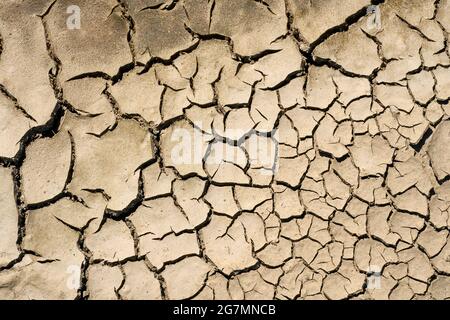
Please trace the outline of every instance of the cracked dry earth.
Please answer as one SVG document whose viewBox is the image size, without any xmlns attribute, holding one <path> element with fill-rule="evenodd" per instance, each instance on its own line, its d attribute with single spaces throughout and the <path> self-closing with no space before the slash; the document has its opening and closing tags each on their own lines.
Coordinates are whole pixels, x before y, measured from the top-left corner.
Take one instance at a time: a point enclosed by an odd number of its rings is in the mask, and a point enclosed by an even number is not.
<svg viewBox="0 0 450 320">
<path fill-rule="evenodd" d="M 0 9 L 0 299 L 450 299 L 450 0 L 311 0 L 32 0 L 1 0 Z M 200 161 L 180 162 L 173 155 L 179 141 L 173 138 L 179 131 L 201 137 Z M 81 30 L 67 28 L 67 8 L 73 4 L 81 8 Z M 367 8 L 378 3 L 381 15 L 382 29 L 369 29 Z M 269 162 L 261 160 L 255 147 L 262 141 L 276 153 Z M 234 151 L 218 161 L 209 161 L 225 146 Z M 377 287 L 369 286 L 371 277 L 376 277 Z"/>
</svg>

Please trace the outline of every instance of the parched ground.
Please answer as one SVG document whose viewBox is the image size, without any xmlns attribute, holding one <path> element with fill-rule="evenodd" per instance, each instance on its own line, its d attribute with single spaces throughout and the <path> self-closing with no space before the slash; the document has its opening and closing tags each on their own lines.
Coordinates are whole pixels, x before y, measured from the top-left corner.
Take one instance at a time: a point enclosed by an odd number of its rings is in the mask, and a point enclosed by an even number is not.
<svg viewBox="0 0 450 320">
<path fill-rule="evenodd" d="M 450 299 L 450 0 L 192 0 L 1 0 L 0 5 L 0 299 Z M 80 9 L 80 28 L 70 28 L 77 17 L 73 5 Z M 382 25 L 374 27 L 373 22 L 378 10 Z"/>
</svg>

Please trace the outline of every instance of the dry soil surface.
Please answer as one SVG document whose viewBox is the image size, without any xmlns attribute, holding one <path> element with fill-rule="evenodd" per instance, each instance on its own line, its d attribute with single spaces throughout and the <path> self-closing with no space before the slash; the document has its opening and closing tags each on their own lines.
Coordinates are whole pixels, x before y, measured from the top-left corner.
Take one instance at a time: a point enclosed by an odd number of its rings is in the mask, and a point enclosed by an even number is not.
<svg viewBox="0 0 450 320">
<path fill-rule="evenodd" d="M 197 0 L 1 0 L 0 5 L 0 299 L 450 299 L 450 0 Z"/>
</svg>

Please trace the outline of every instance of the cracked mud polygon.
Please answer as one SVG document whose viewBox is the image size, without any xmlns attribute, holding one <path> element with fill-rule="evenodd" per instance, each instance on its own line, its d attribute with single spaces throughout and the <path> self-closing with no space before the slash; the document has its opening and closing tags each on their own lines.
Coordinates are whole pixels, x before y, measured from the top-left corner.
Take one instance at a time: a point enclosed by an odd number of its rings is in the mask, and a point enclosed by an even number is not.
<svg viewBox="0 0 450 320">
<path fill-rule="evenodd" d="M 402 299 L 450 299 L 450 0 L 154 0 L 2 0 L 0 4 L 0 299 Z"/>
</svg>

